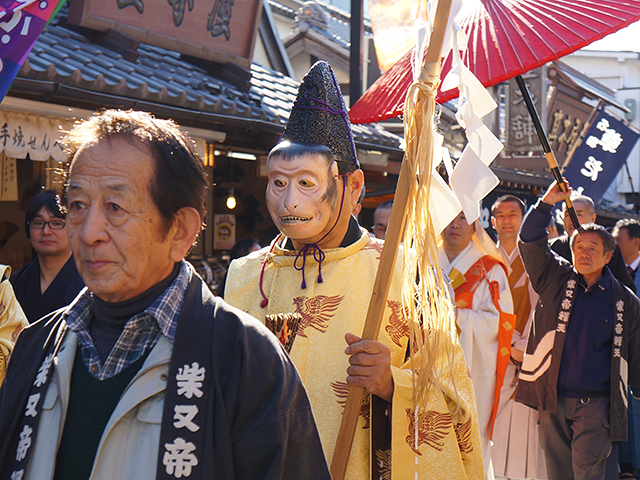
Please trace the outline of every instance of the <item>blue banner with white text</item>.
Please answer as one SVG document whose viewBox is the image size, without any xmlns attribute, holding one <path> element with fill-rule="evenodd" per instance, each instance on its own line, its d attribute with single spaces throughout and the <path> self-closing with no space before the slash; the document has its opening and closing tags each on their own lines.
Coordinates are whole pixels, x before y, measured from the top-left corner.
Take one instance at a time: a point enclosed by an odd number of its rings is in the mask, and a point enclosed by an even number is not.
<svg viewBox="0 0 640 480">
<path fill-rule="evenodd" d="M 597 205 L 630 154 L 640 135 L 629 123 L 610 114 L 601 105 L 595 118 L 563 174 L 573 189 L 584 195 L 590 196 Z"/>
</svg>

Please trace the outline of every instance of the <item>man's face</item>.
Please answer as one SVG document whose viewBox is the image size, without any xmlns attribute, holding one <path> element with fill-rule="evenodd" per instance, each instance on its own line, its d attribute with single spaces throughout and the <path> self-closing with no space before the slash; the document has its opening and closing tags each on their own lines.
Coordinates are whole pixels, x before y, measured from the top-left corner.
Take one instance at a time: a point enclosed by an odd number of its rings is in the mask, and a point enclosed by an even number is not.
<svg viewBox="0 0 640 480">
<path fill-rule="evenodd" d="M 318 243 L 332 228 L 338 214 L 342 183 L 335 180 L 338 170 L 335 161 L 328 170 L 327 160 L 318 155 L 303 155 L 286 161 L 280 157 L 270 158 L 267 164 L 268 185 L 266 191 L 266 202 L 271 216 L 278 230 L 298 244 Z M 342 206 L 347 213 L 344 217 L 348 219 L 352 208 L 351 204 Z M 332 181 L 336 188 L 332 188 Z"/>
<path fill-rule="evenodd" d="M 381 209 L 378 209 L 374 211 L 373 219 L 374 223 L 372 230 L 376 238 L 381 239 L 385 239 L 387 229 L 391 212 L 391 208 L 385 208 Z"/>
<path fill-rule="evenodd" d="M 118 137 L 83 146 L 75 155 L 70 171 L 68 194 L 68 226 L 69 242 L 80 274 L 89 290 L 106 302 L 121 302 L 137 296 L 169 275 L 175 263 L 170 259 L 171 240 L 163 235 L 163 226 L 161 216 L 149 192 L 149 184 L 154 178 L 154 163 L 147 146 Z"/>
<path fill-rule="evenodd" d="M 30 242 L 39 257 L 58 256 L 68 256 L 70 252 L 66 227 L 61 229 L 52 229 L 48 222 L 42 229 L 37 229 L 30 226 Z M 52 215 L 44 206 L 38 212 L 30 223 L 35 221 L 54 222 L 62 222 L 64 225 L 65 219 Z"/>
<path fill-rule="evenodd" d="M 622 254 L 625 259 L 632 259 L 632 261 L 636 258 L 640 252 L 640 239 L 635 238 L 633 239 L 630 238 L 628 230 L 624 227 L 616 229 L 615 234 L 615 239 L 617 244 L 620 249 Z"/>
<path fill-rule="evenodd" d="M 454 252 L 459 253 L 467 247 L 471 241 L 474 233 L 474 229 L 473 224 L 469 225 L 462 211 L 442 232 L 442 237 L 445 249 Z"/>
<path fill-rule="evenodd" d="M 579 221 L 582 226 L 589 223 L 594 223 L 596 219 L 596 214 L 590 212 L 589 206 L 581 202 L 574 202 L 573 205 L 577 215 Z M 563 204 L 563 211 L 564 215 L 563 220 L 565 230 L 570 238 L 575 229 L 572 222 L 565 204 Z"/>
<path fill-rule="evenodd" d="M 499 241 L 503 242 L 517 238 L 523 217 L 519 203 L 506 201 L 500 204 L 494 211 L 492 222 L 493 226 L 497 233 Z"/>
<path fill-rule="evenodd" d="M 572 247 L 573 261 L 574 266 L 577 271 L 584 276 L 598 274 L 611 259 L 612 252 L 604 253 L 604 247 L 602 239 L 598 234 L 590 232 L 583 232 L 576 237 Z"/>
</svg>

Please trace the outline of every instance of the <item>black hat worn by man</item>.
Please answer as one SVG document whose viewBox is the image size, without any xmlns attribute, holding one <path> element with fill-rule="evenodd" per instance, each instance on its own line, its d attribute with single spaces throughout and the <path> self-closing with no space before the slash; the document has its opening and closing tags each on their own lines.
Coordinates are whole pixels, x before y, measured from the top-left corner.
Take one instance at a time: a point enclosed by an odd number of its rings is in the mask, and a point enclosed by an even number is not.
<svg viewBox="0 0 640 480">
<path fill-rule="evenodd" d="M 455 380 L 432 389 L 428 404 L 418 411 L 414 408 L 411 362 L 406 362 L 409 328 L 401 303 L 402 254 L 396 264 L 383 320 L 379 341 L 360 341 L 358 335 L 362 330 L 383 243 L 370 237 L 351 214 L 361 192 L 364 176 L 358 165 L 348 118 L 335 76 L 327 62 L 317 62 L 303 79 L 283 137 L 270 153 L 267 162 L 268 182 L 266 200 L 272 219 L 281 233 L 268 247 L 231 263 L 224 294 L 225 300 L 262 320 L 285 314 L 298 313 L 302 319 L 290 356 L 301 374 L 314 408 L 327 460 L 331 460 L 349 385 L 362 385 L 366 390 L 346 476 L 354 479 L 389 478 L 393 467 L 393 479 L 438 478 L 444 470 L 450 478 L 485 478 L 472 384 L 458 346 L 453 369 Z M 437 426 L 434 436 L 427 433 L 434 421 Z"/>
<path fill-rule="evenodd" d="M 26 329 L 19 337 L 0 396 L 0 478 L 8 480 L 76 479 L 143 480 L 179 478 L 259 479 L 330 479 L 306 392 L 288 356 L 269 331 L 251 317 L 216 298 L 184 258 L 196 240 L 204 218 L 207 180 L 204 168 L 189 139 L 173 122 L 156 119 L 147 113 L 110 110 L 97 115 L 75 127 L 66 138 L 70 164 L 65 192 L 69 240 L 78 270 L 87 286 L 68 308 L 61 309 Z"/>
</svg>

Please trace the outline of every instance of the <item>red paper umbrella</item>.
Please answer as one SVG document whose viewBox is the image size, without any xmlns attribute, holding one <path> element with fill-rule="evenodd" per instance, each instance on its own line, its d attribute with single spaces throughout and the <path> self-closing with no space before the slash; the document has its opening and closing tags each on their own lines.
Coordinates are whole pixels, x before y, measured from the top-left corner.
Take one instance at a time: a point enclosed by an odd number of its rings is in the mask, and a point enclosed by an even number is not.
<svg viewBox="0 0 640 480">
<path fill-rule="evenodd" d="M 640 0 L 502 0 L 464 0 L 455 21 L 468 35 L 467 49 L 462 60 L 485 86 L 492 86 L 550 62 L 581 48 L 640 19 Z M 407 88 L 412 84 L 411 50 L 372 85 L 350 110 L 351 121 L 357 124 L 375 122 L 402 115 Z M 439 92 L 437 99 L 440 104 L 458 96 L 457 88 L 444 92 Z M 451 67 L 452 58 L 450 53 L 443 62 L 442 79 Z"/>
</svg>

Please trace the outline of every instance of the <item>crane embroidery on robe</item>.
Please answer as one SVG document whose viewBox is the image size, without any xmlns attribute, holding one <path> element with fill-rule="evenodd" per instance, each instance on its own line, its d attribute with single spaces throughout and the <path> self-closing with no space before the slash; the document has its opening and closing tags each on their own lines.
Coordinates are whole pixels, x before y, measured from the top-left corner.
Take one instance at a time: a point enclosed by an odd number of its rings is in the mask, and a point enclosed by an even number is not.
<svg viewBox="0 0 640 480">
<path fill-rule="evenodd" d="M 391 471 L 391 450 L 385 450 L 377 449 L 375 453 L 378 464 L 378 471 L 380 474 L 380 480 L 392 480 Z"/>
<path fill-rule="evenodd" d="M 349 385 L 345 382 L 331 382 L 330 384 L 337 398 L 337 401 L 343 408 L 346 404 L 349 389 Z M 364 419 L 365 423 L 363 429 L 370 429 L 370 393 L 365 391 L 360 411 L 360 415 Z"/>
<path fill-rule="evenodd" d="M 329 326 L 328 322 L 334 315 L 345 296 L 331 296 L 319 295 L 311 298 L 304 296 L 295 297 L 293 300 L 295 307 L 295 312 L 301 315 L 302 319 L 298 328 L 298 335 L 302 337 L 307 337 L 305 330 L 308 326 L 322 333 L 326 332 Z"/>
<path fill-rule="evenodd" d="M 417 455 L 422 455 L 419 450 L 420 446 L 425 444 L 438 451 L 442 451 L 444 447 L 443 439 L 448 435 L 452 427 L 452 419 L 450 413 L 440 413 L 436 411 L 428 411 L 418 415 L 418 426 L 417 431 L 418 437 L 416 442 L 415 435 L 416 431 L 414 410 L 410 409 L 405 409 L 409 420 L 409 434 L 406 438 L 406 442 Z"/>
<path fill-rule="evenodd" d="M 393 300 L 387 300 L 387 305 L 391 310 L 391 314 L 389 318 L 389 325 L 385 326 L 385 331 L 387 332 L 394 343 L 401 347 L 402 347 L 402 337 L 409 337 L 409 326 L 406 315 L 407 313 L 407 309 L 403 309 L 401 302 Z"/>
<path fill-rule="evenodd" d="M 467 454 L 473 451 L 473 447 L 471 439 L 471 429 L 472 419 L 471 415 L 466 422 L 454 425 L 454 427 L 459 448 L 463 455 L 463 459 L 465 459 Z"/>
</svg>

